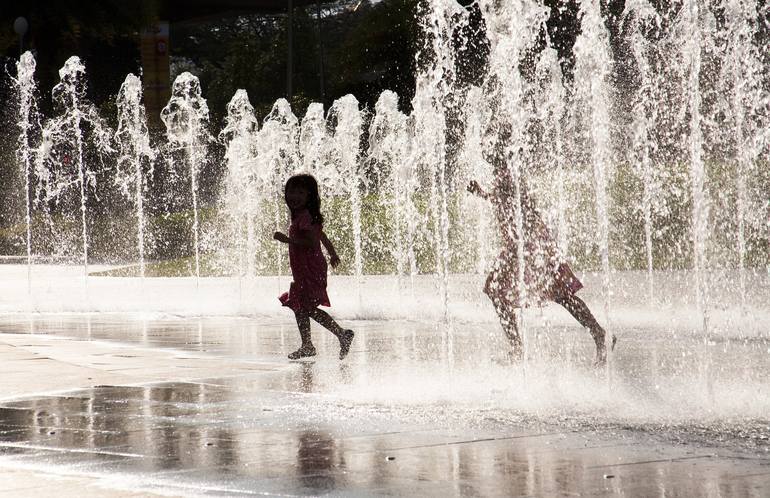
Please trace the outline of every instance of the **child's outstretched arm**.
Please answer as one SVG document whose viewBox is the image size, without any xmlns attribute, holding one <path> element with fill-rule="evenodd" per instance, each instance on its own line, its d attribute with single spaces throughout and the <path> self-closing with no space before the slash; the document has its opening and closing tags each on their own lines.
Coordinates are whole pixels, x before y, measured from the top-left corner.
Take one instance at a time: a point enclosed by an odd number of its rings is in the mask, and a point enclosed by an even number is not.
<svg viewBox="0 0 770 498">
<path fill-rule="evenodd" d="M 490 200 L 491 197 L 489 193 L 483 190 L 479 184 L 475 180 L 471 180 L 467 187 L 468 192 L 478 196 L 486 200 Z"/>
<path fill-rule="evenodd" d="M 334 268 L 341 262 L 332 243 L 323 230 L 321 231 L 320 238 L 321 242 L 326 250 L 329 256 L 329 261 L 330 265 Z"/>
</svg>

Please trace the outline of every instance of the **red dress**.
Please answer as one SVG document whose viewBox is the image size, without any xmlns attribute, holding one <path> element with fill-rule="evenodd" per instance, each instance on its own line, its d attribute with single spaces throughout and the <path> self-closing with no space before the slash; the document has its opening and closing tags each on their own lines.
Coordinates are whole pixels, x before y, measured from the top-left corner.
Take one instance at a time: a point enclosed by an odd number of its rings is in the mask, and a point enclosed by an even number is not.
<svg viewBox="0 0 770 498">
<path fill-rule="evenodd" d="M 502 249 L 486 281 L 484 291 L 492 299 L 500 299 L 509 303 L 515 307 L 520 307 L 532 304 L 538 305 L 577 292 L 583 285 L 560 255 L 556 243 L 535 207 L 533 199 L 529 196 L 525 185 L 522 185 L 521 207 L 523 216 L 524 240 L 524 256 L 523 260 L 525 297 L 519 295 L 519 243 L 516 231 L 516 212 L 513 183 L 506 169 L 499 176 L 495 186 L 495 209 L 501 229 Z"/>
<path fill-rule="evenodd" d="M 527 298 L 523 299 L 519 291 L 519 270 L 518 243 L 515 239 L 506 241 L 504 236 L 504 246 L 495 262 L 485 284 L 485 293 L 493 299 L 501 298 L 510 303 L 516 308 L 532 304 L 539 305 L 546 301 L 554 301 L 558 298 L 578 292 L 583 286 L 568 264 L 560 258 L 555 242 L 544 224 L 537 215 L 533 223 L 525 223 L 524 252 L 524 286 Z"/>
<path fill-rule="evenodd" d="M 320 305 L 331 306 L 326 290 L 327 282 L 327 262 L 321 250 L 320 236 L 322 228 L 322 224 L 312 224 L 311 215 L 306 209 L 295 215 L 289 229 L 289 238 L 296 238 L 300 232 L 305 231 L 312 233 L 313 245 L 308 248 L 289 243 L 289 259 L 293 280 L 290 286 L 289 292 L 282 294 L 279 299 L 283 305 L 288 307 L 295 311 L 302 310 L 311 310 Z"/>
</svg>

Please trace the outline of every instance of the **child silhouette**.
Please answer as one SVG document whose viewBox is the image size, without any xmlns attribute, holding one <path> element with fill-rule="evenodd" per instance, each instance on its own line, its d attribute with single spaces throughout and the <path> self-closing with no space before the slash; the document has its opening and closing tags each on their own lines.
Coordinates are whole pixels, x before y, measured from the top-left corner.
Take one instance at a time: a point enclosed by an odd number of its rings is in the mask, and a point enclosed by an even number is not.
<svg viewBox="0 0 770 498">
<path fill-rule="evenodd" d="M 564 307 L 578 322 L 589 330 L 596 346 L 596 364 L 600 366 L 606 363 L 605 331 L 599 324 L 586 304 L 575 294 L 583 286 L 569 266 L 559 255 L 556 244 L 547 227 L 541 218 L 523 179 L 520 183 L 518 200 L 520 204 L 524 252 L 524 286 L 526 290 L 526 301 L 519 294 L 519 236 L 517 226 L 516 187 L 506 162 L 495 161 L 493 186 L 491 192 L 484 191 L 476 181 L 471 181 L 467 187 L 468 191 L 491 202 L 499 226 L 502 248 L 485 283 L 484 291 L 492 301 L 505 333 L 511 344 L 513 356 L 518 360 L 522 355 L 522 341 L 518 330 L 516 309 L 533 302 L 539 304 L 545 301 L 553 301 Z M 613 349 L 617 338 L 613 334 L 612 343 Z"/>
<path fill-rule="evenodd" d="M 284 197 L 291 214 L 291 223 L 288 235 L 281 232 L 275 232 L 273 239 L 289 245 L 289 260 L 293 279 L 289 291 L 279 297 L 280 302 L 294 311 L 301 339 L 301 347 L 287 356 L 292 360 L 315 356 L 316 352 L 311 340 L 310 327 L 310 318 L 329 330 L 339 339 L 340 347 L 339 359 L 344 359 L 349 351 L 354 335 L 352 330 L 344 329 L 326 312 L 317 307 L 331 305 L 326 291 L 327 279 L 327 262 L 321 250 L 321 243 L 327 249 L 331 266 L 336 267 L 340 261 L 331 242 L 323 231 L 322 226 L 324 218 L 320 212 L 320 199 L 317 182 L 313 176 L 305 174 L 290 177 L 285 186 Z"/>
</svg>

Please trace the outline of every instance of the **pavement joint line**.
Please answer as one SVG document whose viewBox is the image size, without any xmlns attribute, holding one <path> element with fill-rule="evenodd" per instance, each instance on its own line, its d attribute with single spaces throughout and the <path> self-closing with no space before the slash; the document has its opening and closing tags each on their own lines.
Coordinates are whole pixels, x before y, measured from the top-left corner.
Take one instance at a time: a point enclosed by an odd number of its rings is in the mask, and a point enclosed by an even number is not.
<svg viewBox="0 0 770 498">
<path fill-rule="evenodd" d="M 43 430 L 49 430 L 73 432 L 80 433 L 80 432 L 87 433 L 117 435 L 124 433 L 121 431 L 116 431 L 93 429 L 83 429 L 63 427 L 53 426 L 35 426 L 34 429 Z M 33 427 L 27 425 L 11 424 L 2 424 L 6 427 L 16 427 L 20 428 L 13 431 L 28 429 Z M 0 431 L 1 435 L 5 431 Z"/>
<path fill-rule="evenodd" d="M 731 480 L 746 478 L 753 477 L 761 477 L 765 476 L 770 477 L 770 472 L 761 472 L 757 473 L 745 474 L 740 475 L 728 476 L 727 478 Z"/>
<path fill-rule="evenodd" d="M 50 398 L 69 397 L 86 398 L 83 396 L 77 396 L 77 394 L 91 389 L 109 387 L 109 388 L 118 387 L 148 387 L 170 382 L 177 383 L 191 383 L 197 378 L 183 378 L 185 379 L 165 380 L 154 380 L 133 382 L 109 384 L 98 384 L 93 386 L 77 388 L 68 388 L 49 391 L 44 391 L 33 393 L 12 395 L 4 398 L 0 397 L 0 404 L 27 401 L 33 401 L 42 398 Z M 8 407 L 23 410 L 29 407 Z M 89 369 L 103 372 L 106 370 L 96 369 Z M 234 378 L 239 375 L 233 375 Z"/>
<path fill-rule="evenodd" d="M 568 447 L 569 451 L 583 451 L 600 450 L 612 448 L 628 448 L 639 445 L 641 443 L 622 443 L 590 446 Z M 557 448 L 549 446 L 545 446 L 535 450 L 530 450 L 532 454 L 540 454 L 563 450 L 563 448 Z"/>
<path fill-rule="evenodd" d="M 74 453 L 89 454 L 111 456 L 118 456 L 130 458 L 147 458 L 152 459 L 159 458 L 155 456 L 131 453 L 100 451 L 78 448 L 69 448 L 53 447 L 42 445 L 32 445 L 21 443 L 0 442 L 0 447 L 5 447 L 36 450 L 47 451 L 62 453 Z"/>
<path fill-rule="evenodd" d="M 347 436 L 339 439 L 347 440 L 385 436 L 404 434 L 415 434 L 442 431 L 446 429 L 438 427 L 437 428 L 429 429 L 430 428 L 415 430 L 395 431 L 376 433 L 355 435 L 351 436 Z"/>
<path fill-rule="evenodd" d="M 712 454 L 708 454 L 706 455 L 698 455 L 663 459 L 649 460 L 633 462 L 629 462 L 610 464 L 590 466 L 584 467 L 587 469 L 592 469 L 607 468 L 625 466 L 640 465 L 654 463 L 672 463 L 680 461 L 709 458 L 713 458 L 716 456 Z"/>
<path fill-rule="evenodd" d="M 147 489 L 152 490 L 153 485 L 165 488 L 175 488 L 181 490 L 191 490 L 207 492 L 224 492 L 233 495 L 264 496 L 277 497 L 275 496 L 286 497 L 291 497 L 306 496 L 302 495 L 281 493 L 262 491 L 256 491 L 230 488 L 221 486 L 217 486 L 205 485 L 201 486 L 194 483 L 189 484 L 177 482 L 167 482 L 156 477 L 154 482 L 145 483 L 140 489 Z"/>
<path fill-rule="evenodd" d="M 756 457 L 737 455 L 716 455 L 717 457 L 730 459 L 766 462 L 765 464 L 770 464 L 770 456 L 766 457 Z"/>
<path fill-rule="evenodd" d="M 556 436 L 565 434 L 586 433 L 591 431 L 586 430 L 582 431 L 554 432 L 501 437 L 494 437 L 471 440 L 456 441 L 404 447 L 392 448 L 388 448 L 380 450 L 361 452 L 362 453 L 379 453 L 393 451 L 399 451 L 413 449 L 419 449 L 457 445 L 509 440 L 535 438 L 550 436 Z"/>
<path fill-rule="evenodd" d="M 202 386 L 221 387 L 229 387 L 225 384 L 219 384 L 207 382 L 191 382 L 189 383 Z"/>
<path fill-rule="evenodd" d="M 229 468 L 224 465 L 216 465 L 202 469 L 196 468 L 189 468 L 165 470 L 155 472 L 152 474 L 162 479 L 177 476 L 181 476 L 201 472 L 201 470 L 210 471 L 225 471 Z M 357 472 L 351 470 L 329 469 L 331 470 L 310 472 L 302 474 L 301 478 L 313 478 L 335 476 L 349 475 Z M 281 481 L 288 479 L 283 475 L 268 477 L 259 477 L 260 482 Z M 261 461 L 244 462 L 248 465 L 258 465 Z M 290 465 L 291 461 L 285 462 L 277 462 Z M 297 495 L 286 495 L 289 496 L 299 496 Z M 273 496 L 272 492 L 270 495 Z"/>
</svg>

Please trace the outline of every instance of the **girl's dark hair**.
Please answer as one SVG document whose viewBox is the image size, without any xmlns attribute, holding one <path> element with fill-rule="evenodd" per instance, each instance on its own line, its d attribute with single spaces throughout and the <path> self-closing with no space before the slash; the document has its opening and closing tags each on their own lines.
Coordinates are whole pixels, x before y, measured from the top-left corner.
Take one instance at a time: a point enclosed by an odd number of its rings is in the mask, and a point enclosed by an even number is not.
<svg viewBox="0 0 770 498">
<path fill-rule="evenodd" d="M 292 188 L 301 188 L 307 191 L 308 195 L 306 207 L 310 214 L 312 224 L 323 224 L 324 218 L 320 211 L 321 204 L 318 186 L 316 179 L 312 175 L 306 174 L 299 174 L 291 177 L 287 180 L 284 191 L 284 196 Z M 292 210 L 291 214 L 293 219 L 295 214 Z"/>
</svg>

